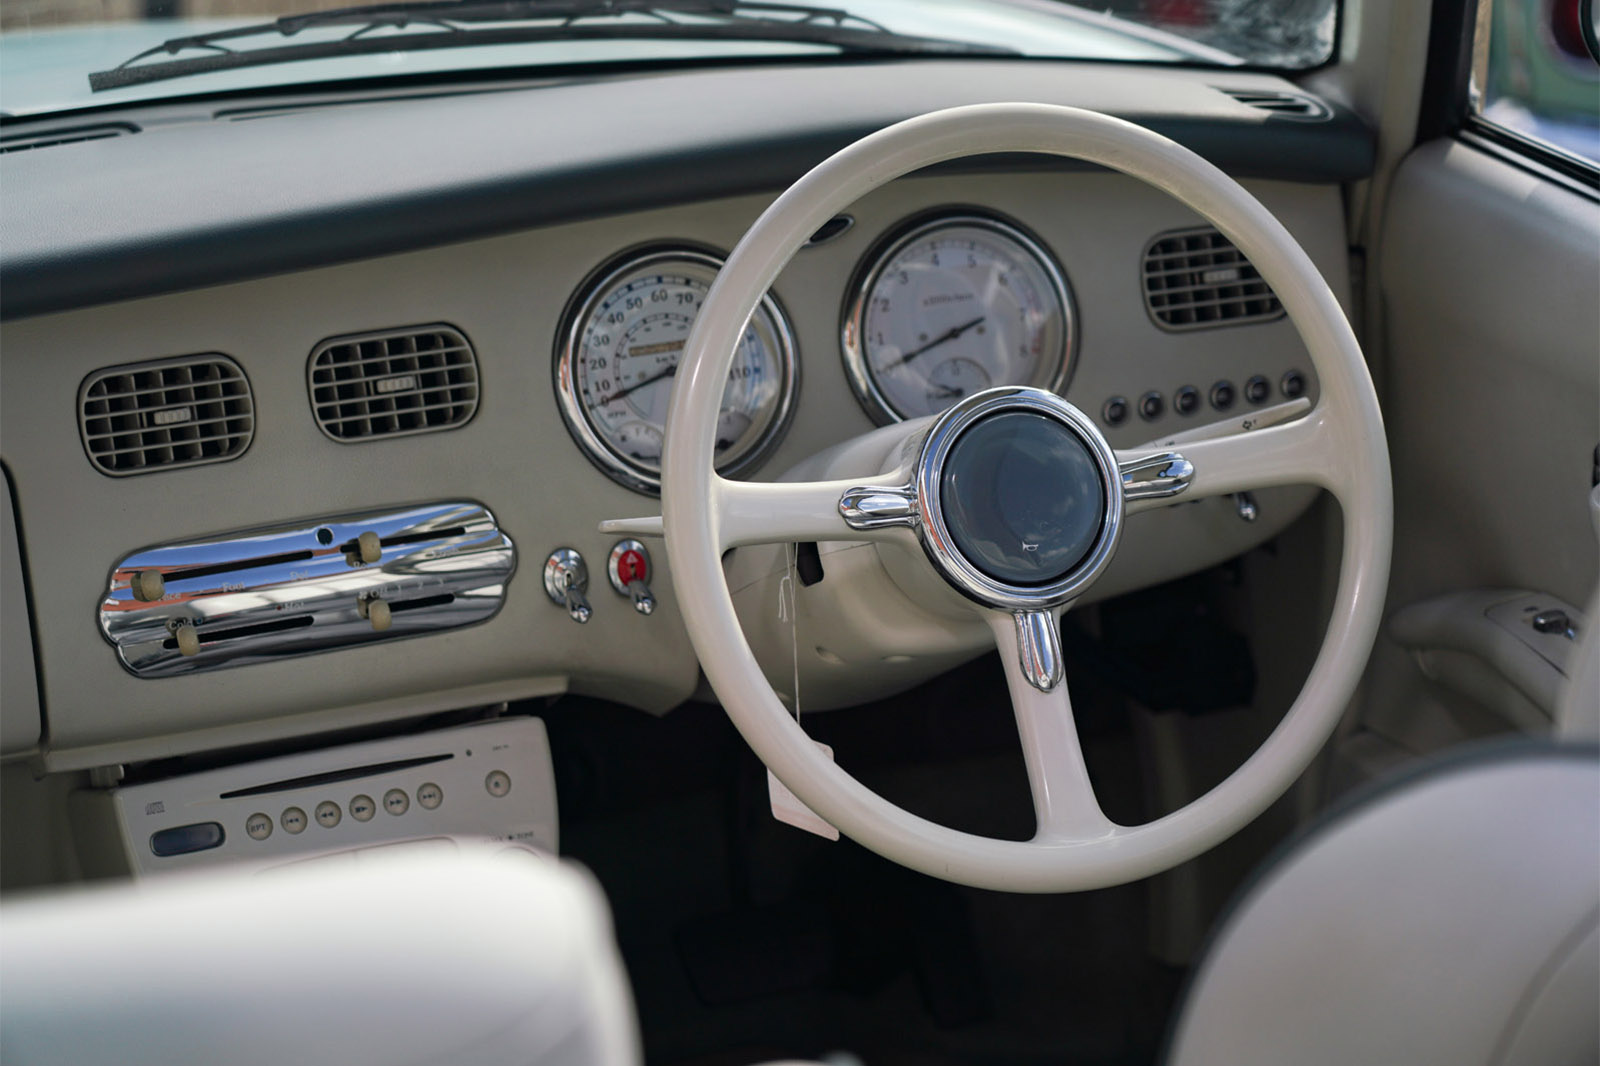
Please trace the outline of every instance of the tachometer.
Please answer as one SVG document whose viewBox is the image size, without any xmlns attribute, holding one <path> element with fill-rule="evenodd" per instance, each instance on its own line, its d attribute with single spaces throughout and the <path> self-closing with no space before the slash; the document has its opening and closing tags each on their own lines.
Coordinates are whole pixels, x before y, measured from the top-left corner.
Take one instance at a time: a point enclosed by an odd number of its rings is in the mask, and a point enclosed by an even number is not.
<svg viewBox="0 0 1600 1066">
<path fill-rule="evenodd" d="M 577 295 L 563 331 L 555 369 L 556 388 L 562 412 L 576 440 L 603 471 L 626 486 L 645 492 L 659 492 L 663 432 L 676 370 L 697 313 L 722 262 L 708 253 L 672 248 L 632 255 L 604 270 Z M 717 470 L 729 476 L 747 470 L 766 455 L 783 429 L 791 407 L 797 373 L 792 332 L 774 298 L 765 297 L 741 336 L 723 398 L 716 452 Z"/>
<path fill-rule="evenodd" d="M 842 350 L 852 386 L 873 417 L 883 423 L 938 413 L 974 392 L 999 385 L 1030 385 L 1060 392 L 1070 374 L 1074 343 L 1074 315 L 1065 277 L 1042 245 L 1015 226 L 983 215 L 946 215 L 916 224 L 893 238 L 865 263 L 848 303 L 842 331 Z"/>
</svg>

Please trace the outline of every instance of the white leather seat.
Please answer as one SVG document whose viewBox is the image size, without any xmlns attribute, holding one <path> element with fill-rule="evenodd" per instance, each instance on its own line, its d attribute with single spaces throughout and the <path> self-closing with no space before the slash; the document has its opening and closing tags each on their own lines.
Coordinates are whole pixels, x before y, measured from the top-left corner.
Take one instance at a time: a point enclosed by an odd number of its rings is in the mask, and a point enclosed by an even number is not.
<svg viewBox="0 0 1600 1066">
<path fill-rule="evenodd" d="M 1195 977 L 1174 1031 L 1171 1066 L 1311 1066 L 1398 1062 L 1413 1066 L 1591 1066 L 1600 1059 L 1600 755 L 1593 744 L 1528 743 L 1474 751 L 1409 775 L 1331 816 L 1263 872 L 1223 924 Z"/>
<path fill-rule="evenodd" d="M 529 853 L 469 854 L 454 862 L 421 855 L 342 865 L 323 863 L 258 876 L 196 875 L 98 887 L 6 905 L 0 913 L 0 1059 L 8 1066 L 82 1066 L 93 1063 L 156 1066 L 628 1066 L 641 1059 L 631 1002 L 602 894 L 588 875 Z"/>
</svg>

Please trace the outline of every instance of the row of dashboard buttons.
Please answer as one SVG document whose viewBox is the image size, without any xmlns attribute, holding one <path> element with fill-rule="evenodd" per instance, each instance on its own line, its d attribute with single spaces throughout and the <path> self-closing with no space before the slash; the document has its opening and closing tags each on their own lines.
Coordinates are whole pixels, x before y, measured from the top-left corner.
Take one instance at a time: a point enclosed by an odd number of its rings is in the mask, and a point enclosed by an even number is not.
<svg viewBox="0 0 1600 1066">
<path fill-rule="evenodd" d="M 310 823 L 306 812 L 298 806 L 290 806 L 282 812 L 277 821 L 284 831 L 292 835 L 302 833 Z M 249 838 L 260 841 L 269 838 L 274 830 L 274 820 L 267 813 L 257 812 L 246 819 L 245 830 Z M 326 800 L 315 806 L 312 817 L 324 828 L 333 828 L 342 822 L 343 810 L 336 801 Z M 383 794 L 382 806 L 390 814 L 396 816 L 405 814 L 410 809 L 411 797 L 404 789 L 393 788 Z M 443 791 L 439 785 L 430 782 L 420 785 L 416 792 L 416 801 L 423 809 L 434 810 L 443 803 Z M 377 806 L 370 796 L 362 794 L 352 798 L 347 806 L 351 817 L 365 823 L 374 817 Z M 493 771 L 485 777 L 485 789 L 491 796 L 502 797 L 511 792 L 510 776 L 502 771 Z"/>
<path fill-rule="evenodd" d="M 1245 400 L 1254 405 L 1265 404 L 1272 397 L 1272 385 L 1266 377 L 1257 374 L 1248 379 L 1241 390 L 1228 380 L 1221 380 L 1212 385 L 1208 397 L 1211 407 L 1219 412 L 1231 409 L 1242 393 Z M 1193 385 L 1185 385 L 1175 391 L 1172 400 L 1173 411 L 1185 416 L 1193 415 L 1200 410 L 1202 400 L 1200 390 Z M 1102 421 L 1109 426 L 1119 426 L 1127 420 L 1133 407 L 1124 396 L 1112 396 L 1102 406 Z M 1166 400 L 1162 393 L 1152 390 L 1140 396 L 1137 406 L 1138 415 L 1145 421 L 1154 421 L 1166 412 Z M 1296 369 L 1284 373 L 1278 388 L 1285 399 L 1296 399 L 1306 392 L 1306 376 Z"/>
</svg>

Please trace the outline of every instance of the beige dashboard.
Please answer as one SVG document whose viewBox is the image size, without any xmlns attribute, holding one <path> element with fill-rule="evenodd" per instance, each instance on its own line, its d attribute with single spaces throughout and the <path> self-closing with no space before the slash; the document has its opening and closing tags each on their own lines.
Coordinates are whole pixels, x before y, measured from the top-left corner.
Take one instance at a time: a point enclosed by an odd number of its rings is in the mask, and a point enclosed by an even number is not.
<svg viewBox="0 0 1600 1066">
<path fill-rule="evenodd" d="M 600 579 L 590 583 L 591 622 L 578 626 L 544 594 L 539 571 L 548 552 L 562 546 L 578 549 L 597 573 L 615 539 L 597 532 L 601 520 L 659 513 L 658 500 L 612 482 L 581 454 L 558 412 L 551 370 L 564 310 L 587 275 L 626 248 L 666 242 L 730 249 L 771 197 L 746 196 L 601 218 L 246 282 L 7 322 L 2 442 L 28 567 L 44 726 L 39 751 L 47 769 L 79 768 L 268 741 L 436 711 L 575 690 L 661 713 L 692 696 L 698 667 L 680 619 L 664 550 L 655 552 L 657 611 L 642 616 Z M 1130 447 L 1223 416 L 1209 409 L 1107 426 L 1099 414 L 1107 398 L 1173 390 L 1308 369 L 1303 348 L 1288 320 L 1176 333 L 1159 328 L 1144 308 L 1140 256 L 1155 235 L 1198 224 L 1185 208 L 1128 178 L 1101 173 L 1004 171 L 915 177 L 885 187 L 852 208 L 853 225 L 837 238 L 799 251 L 773 290 L 794 328 L 800 373 L 794 418 L 775 450 L 751 476 L 771 480 L 817 451 L 868 431 L 874 424 L 851 391 L 840 356 L 840 320 L 849 281 L 872 246 L 907 218 L 936 208 L 980 208 L 1018 221 L 1048 246 L 1068 278 L 1076 304 L 1079 342 L 1065 396 L 1097 419 L 1114 447 Z M 111 565 L 136 549 L 226 532 L 446 499 L 483 503 L 517 547 L 518 564 L 501 611 L 485 623 L 438 634 L 177 677 L 142 679 L 123 669 L 95 623 Z M 73 412 L 81 382 L 97 368 L 204 352 L 226 353 L 244 369 L 256 394 L 253 443 L 236 461 L 120 478 L 102 476 L 87 460 Z M 448 323 L 470 338 L 477 351 L 482 395 L 474 418 L 458 430 L 345 444 L 319 433 L 307 397 L 307 355 L 326 337 L 424 323 Z M 1120 555 L 1094 594 L 1110 595 L 1213 565 L 1271 537 L 1305 509 L 1313 493 L 1293 489 L 1261 494 L 1259 520 L 1242 522 L 1228 499 L 1179 505 L 1130 520 Z M 1338 186 L 1245 181 L 1309 252 L 1342 300 L 1348 296 L 1341 197 Z M 17 755 L 32 743 L 31 712 L 8 692 L 6 737 Z"/>
</svg>

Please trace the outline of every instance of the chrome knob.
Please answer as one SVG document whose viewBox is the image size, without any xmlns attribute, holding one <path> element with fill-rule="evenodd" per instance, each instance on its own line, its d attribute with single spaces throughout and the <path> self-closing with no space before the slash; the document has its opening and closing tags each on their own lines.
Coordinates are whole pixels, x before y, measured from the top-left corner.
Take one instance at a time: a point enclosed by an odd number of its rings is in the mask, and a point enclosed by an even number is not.
<svg viewBox="0 0 1600 1066">
<path fill-rule="evenodd" d="M 625 539 L 617 542 L 613 547 L 608 558 L 607 573 L 609 580 L 615 591 L 630 598 L 636 611 L 644 615 L 650 615 L 655 609 L 656 601 L 648 585 L 651 572 L 651 565 L 648 551 L 640 541 L 633 539 Z"/>
<path fill-rule="evenodd" d="M 592 615 L 592 610 L 584 594 L 588 584 L 587 567 L 580 553 L 573 549 L 562 547 L 552 552 L 545 562 L 544 571 L 544 584 L 546 592 L 555 603 L 566 608 L 570 617 L 577 623 L 587 623 Z"/>
</svg>

